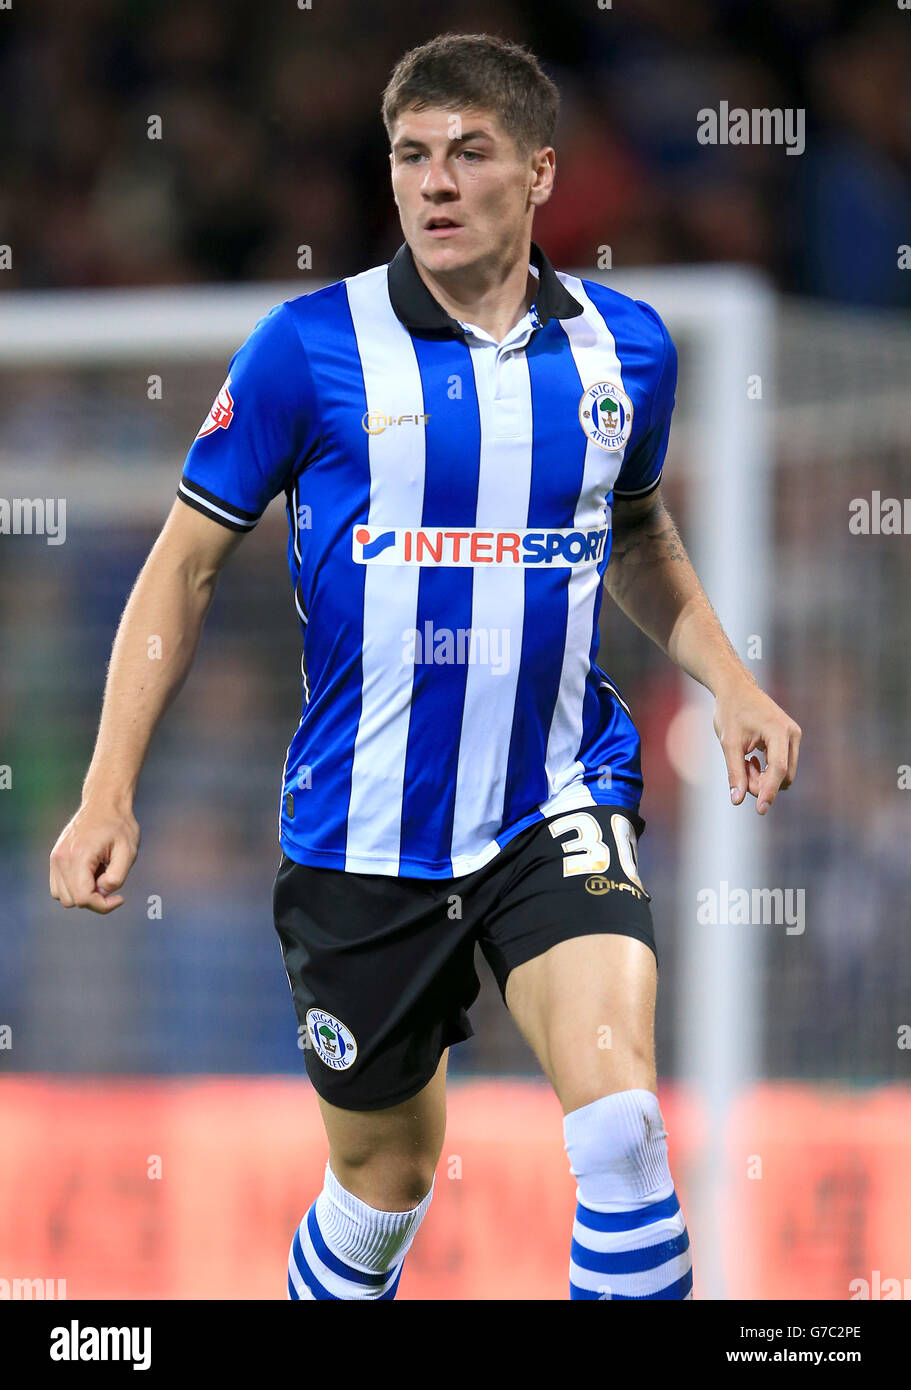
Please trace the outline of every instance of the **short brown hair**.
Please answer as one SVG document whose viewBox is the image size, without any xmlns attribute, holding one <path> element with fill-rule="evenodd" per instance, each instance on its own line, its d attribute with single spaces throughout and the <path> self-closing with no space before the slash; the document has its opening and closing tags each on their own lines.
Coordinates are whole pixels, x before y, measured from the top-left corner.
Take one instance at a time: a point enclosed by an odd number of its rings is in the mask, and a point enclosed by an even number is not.
<svg viewBox="0 0 911 1390">
<path fill-rule="evenodd" d="M 511 136 L 521 156 L 552 143 L 559 107 L 559 91 L 541 68 L 536 57 L 527 48 L 492 35 L 448 33 L 408 51 L 397 63 L 383 94 L 382 117 L 391 143 L 394 123 L 406 109 L 449 108 L 455 110 L 474 107 L 494 112 L 504 130 Z"/>
</svg>

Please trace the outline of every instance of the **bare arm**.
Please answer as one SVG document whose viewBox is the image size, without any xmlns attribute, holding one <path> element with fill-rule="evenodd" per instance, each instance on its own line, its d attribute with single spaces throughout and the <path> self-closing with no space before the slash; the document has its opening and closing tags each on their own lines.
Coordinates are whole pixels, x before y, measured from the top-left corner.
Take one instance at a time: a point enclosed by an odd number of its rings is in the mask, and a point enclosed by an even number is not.
<svg viewBox="0 0 911 1390">
<path fill-rule="evenodd" d="M 714 727 L 725 754 L 733 802 L 739 805 L 748 792 L 758 798 L 757 810 L 764 815 L 780 788 L 789 788 L 796 774 L 801 731 L 798 725 L 761 690 L 732 647 L 696 575 L 668 511 L 657 493 L 639 501 L 617 500 L 613 513 L 614 545 L 605 581 L 608 592 L 623 612 L 681 668 L 711 691 L 716 698 Z M 762 769 L 758 758 L 751 756 L 758 747 L 766 753 L 767 767 Z"/>
<path fill-rule="evenodd" d="M 177 500 L 142 569 L 123 612 L 112 650 L 95 750 L 84 782 L 81 807 L 61 833 L 50 858 L 50 891 L 65 907 L 81 906 L 106 914 L 125 901 L 114 893 L 124 882 L 138 851 L 140 833 L 132 808 L 139 777 L 154 731 L 183 684 L 190 669 L 221 567 L 242 539 L 242 534 L 228 530 Z"/>
</svg>

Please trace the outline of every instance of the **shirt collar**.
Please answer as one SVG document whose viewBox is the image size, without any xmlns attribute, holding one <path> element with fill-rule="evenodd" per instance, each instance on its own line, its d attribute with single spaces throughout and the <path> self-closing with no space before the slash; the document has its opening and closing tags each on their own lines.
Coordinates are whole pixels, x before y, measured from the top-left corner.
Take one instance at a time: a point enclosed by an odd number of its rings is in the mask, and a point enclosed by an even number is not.
<svg viewBox="0 0 911 1390">
<path fill-rule="evenodd" d="M 397 317 L 411 331 L 430 337 L 465 336 L 461 324 L 440 305 L 418 274 L 410 248 L 406 241 L 388 265 L 388 290 L 391 304 Z M 530 249 L 531 261 L 538 271 L 539 281 L 534 304 L 541 326 L 545 326 L 552 318 L 571 318 L 583 313 L 583 306 L 565 288 L 541 248 L 532 241 Z"/>
</svg>

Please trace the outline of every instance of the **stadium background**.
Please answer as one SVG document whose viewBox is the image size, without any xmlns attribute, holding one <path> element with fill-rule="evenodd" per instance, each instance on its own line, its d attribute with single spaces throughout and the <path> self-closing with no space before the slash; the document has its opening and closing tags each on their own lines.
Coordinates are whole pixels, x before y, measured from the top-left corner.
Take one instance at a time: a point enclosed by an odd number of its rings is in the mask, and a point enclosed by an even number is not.
<svg viewBox="0 0 911 1390">
<path fill-rule="evenodd" d="M 13 250 L 0 290 L 17 301 L 36 291 L 327 281 L 388 260 L 402 241 L 389 190 L 379 95 L 399 54 L 439 31 L 490 32 L 531 44 L 562 91 L 556 196 L 536 218 L 534 235 L 559 269 L 591 268 L 607 244 L 615 267 L 734 263 L 755 267 L 776 291 L 775 375 L 762 392 L 774 439 L 774 579 L 757 678 L 805 729 L 799 780 L 763 825 L 772 884 L 805 886 L 809 927 L 801 936 L 765 929 L 761 1072 L 722 1137 L 734 1174 L 761 1153 L 763 1178 L 749 1187 L 760 1233 L 749 1281 L 730 1275 L 727 1292 L 754 1298 L 846 1297 L 853 1277 L 911 1277 L 911 1236 L 900 1175 L 911 1132 L 908 879 L 909 799 L 899 768 L 911 761 L 907 713 L 911 650 L 909 537 L 849 533 L 850 499 L 908 492 L 911 272 L 898 268 L 899 248 L 911 238 L 911 13 L 813 0 L 801 4 L 624 0 L 611 10 L 577 0 L 409 8 L 405 3 L 282 5 L 41 0 L 0 14 L 0 242 Z M 287 1237 L 319 1185 L 324 1141 L 303 1065 L 270 916 L 279 771 L 299 712 L 299 638 L 285 572 L 283 507 L 276 503 L 224 573 L 193 673 L 155 740 L 137 801 L 144 842 L 121 909 L 110 919 L 64 912 L 47 897 L 47 854 L 77 801 L 94 736 L 109 646 L 126 595 L 169 506 L 184 454 L 224 374 L 226 357 L 81 367 L 9 362 L 0 373 L 0 495 L 67 495 L 73 519 L 59 548 L 36 537 L 0 535 L 0 763 L 13 773 L 0 803 L 0 1279 L 66 1277 L 69 1297 L 280 1297 Z M 451 1053 L 452 1105 L 435 1201 L 402 1283 L 401 1297 L 563 1297 L 572 1188 L 561 1146 L 560 1114 L 483 967 L 474 1039 Z M 620 614 L 605 612 L 602 660 L 631 703 L 643 737 L 646 833 L 640 850 L 663 958 L 657 1033 L 663 1102 L 684 1197 L 687 1152 L 701 1141 L 698 1098 L 679 1076 L 682 1032 L 675 939 L 681 824 L 678 673 Z M 725 99 L 733 106 L 805 108 L 806 152 L 698 144 L 695 112 Z M 663 491 L 674 513 L 700 454 L 700 429 L 681 341 L 681 390 Z M 739 517 L 744 563 L 750 565 L 750 517 Z M 312 247 L 312 270 L 297 271 L 299 245 Z M 146 138 L 150 114 L 162 116 L 162 139 Z M 149 400 L 148 375 L 158 371 L 163 396 Z M 161 919 L 147 917 L 150 896 L 162 898 Z"/>
</svg>

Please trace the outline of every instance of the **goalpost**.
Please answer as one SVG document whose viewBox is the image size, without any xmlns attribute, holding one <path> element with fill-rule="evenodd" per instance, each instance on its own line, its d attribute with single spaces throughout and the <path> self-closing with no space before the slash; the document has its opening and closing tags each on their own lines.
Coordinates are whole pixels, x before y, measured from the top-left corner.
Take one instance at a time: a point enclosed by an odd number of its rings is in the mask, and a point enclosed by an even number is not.
<svg viewBox="0 0 911 1390">
<path fill-rule="evenodd" d="M 683 799 L 681 870 L 677 920 L 684 969 L 678 996 L 677 1032 L 680 1042 L 680 1074 L 701 1102 L 704 1140 L 689 1179 L 688 1219 L 697 1233 L 702 1296 L 722 1299 L 736 1272 L 739 1287 L 753 1287 L 749 1265 L 755 1248 L 748 1205 L 736 1195 L 746 1190 L 730 1172 L 725 1147 L 731 1116 L 738 1099 L 762 1073 L 761 1040 L 763 958 L 761 929 L 697 921 L 697 896 L 701 889 L 766 884 L 763 824 L 756 816 L 752 797 L 736 808 L 731 805 L 723 756 L 712 729 L 713 700 L 709 692 L 683 675 L 683 699 L 699 716 L 683 723 L 683 732 L 698 741 Z M 745 660 L 749 638 L 769 633 L 769 589 L 774 573 L 771 550 L 772 434 L 766 402 L 772 394 L 775 295 L 766 278 L 742 268 L 664 268 L 601 279 L 633 297 L 653 303 L 690 359 L 691 396 L 685 424 L 686 496 L 683 529 L 694 566 L 738 654 Z M 725 1220 L 735 1223 L 738 1270 L 724 1269 Z"/>
<path fill-rule="evenodd" d="M 678 344 L 681 368 L 677 410 L 671 436 L 672 465 L 686 481 L 682 528 L 694 565 L 736 649 L 745 658 L 748 639 L 768 632 L 767 596 L 772 578 L 770 523 L 772 454 L 769 408 L 775 297 L 766 279 L 751 271 L 726 267 L 672 267 L 628 272 L 575 271 L 655 306 Z M 697 922 L 697 896 L 701 889 L 763 884 L 764 840 L 752 797 L 738 809 L 730 805 L 723 757 L 712 732 L 712 696 L 683 676 L 686 714 L 678 723 L 684 779 L 680 876 L 674 930 L 681 944 L 677 1018 L 679 1076 L 701 1109 L 703 1143 L 686 1177 L 688 1222 L 695 1235 L 700 1291 L 704 1297 L 725 1298 L 732 1271 L 724 1266 L 723 1221 L 734 1220 L 741 1287 L 751 1287 L 748 1267 L 752 1245 L 746 1202 L 738 1202 L 726 1161 L 725 1136 L 737 1100 L 761 1074 L 760 1040 L 762 960 L 761 933 L 747 928 Z M 193 288 L 11 293 L 2 297 L 0 366 L 10 369 L 77 368 L 159 362 L 226 361 L 262 315 L 278 302 L 319 287 L 319 281 Z M 38 484 L 29 466 L 3 459 L 3 490 L 30 496 Z M 117 491 L 117 459 L 79 482 L 102 497 Z M 133 478 L 116 503 L 123 510 L 151 505 L 156 492 L 144 493 Z M 725 1193 L 733 1191 L 735 1206 L 726 1205 Z M 171 474 L 180 460 L 168 459 Z M 200 419 L 208 402 L 199 400 Z"/>
</svg>

